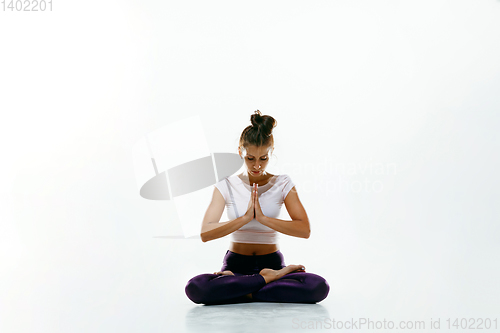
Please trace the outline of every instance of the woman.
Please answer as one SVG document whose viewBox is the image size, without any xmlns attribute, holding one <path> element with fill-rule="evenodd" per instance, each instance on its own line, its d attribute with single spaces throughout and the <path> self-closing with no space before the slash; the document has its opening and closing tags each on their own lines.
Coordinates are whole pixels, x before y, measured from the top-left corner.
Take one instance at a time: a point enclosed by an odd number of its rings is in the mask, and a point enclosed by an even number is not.
<svg viewBox="0 0 500 333">
<path fill-rule="evenodd" d="M 329 285 L 325 279 L 315 274 L 306 273 L 303 265 L 284 265 L 284 258 L 277 245 L 277 232 L 307 239 L 311 233 L 307 215 L 299 199 L 293 183 L 287 175 L 272 175 L 265 171 L 274 144 L 272 132 L 277 123 L 272 116 L 262 115 L 258 109 L 251 117 L 251 125 L 244 129 L 241 135 L 238 150 L 239 154 L 245 160 L 246 170 L 243 174 L 229 177 L 215 184 L 212 200 L 207 210 L 202 223 L 201 238 L 204 242 L 232 234 L 232 241 L 224 259 L 221 271 L 210 274 L 201 274 L 189 280 L 185 289 L 187 295 L 194 303 L 213 304 L 222 304 L 252 301 L 308 303 L 316 303 L 327 297 L 329 290 Z M 277 219 L 283 202 L 292 220 L 288 221 Z M 226 206 L 230 221 L 218 223 Z"/>
</svg>

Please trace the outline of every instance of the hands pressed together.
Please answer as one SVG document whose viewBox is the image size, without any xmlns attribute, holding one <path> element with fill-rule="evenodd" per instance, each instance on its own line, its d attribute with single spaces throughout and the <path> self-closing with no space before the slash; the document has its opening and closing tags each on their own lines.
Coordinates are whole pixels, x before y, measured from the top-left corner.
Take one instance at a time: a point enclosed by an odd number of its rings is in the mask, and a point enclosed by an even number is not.
<svg viewBox="0 0 500 333">
<path fill-rule="evenodd" d="M 261 222 L 262 218 L 266 216 L 262 213 L 262 212 L 258 198 L 258 192 L 257 190 L 258 186 L 255 182 L 252 189 L 251 197 L 248 206 L 246 214 L 245 212 L 245 217 L 247 217 L 248 221 L 250 221 L 255 218 L 257 221 Z"/>
</svg>

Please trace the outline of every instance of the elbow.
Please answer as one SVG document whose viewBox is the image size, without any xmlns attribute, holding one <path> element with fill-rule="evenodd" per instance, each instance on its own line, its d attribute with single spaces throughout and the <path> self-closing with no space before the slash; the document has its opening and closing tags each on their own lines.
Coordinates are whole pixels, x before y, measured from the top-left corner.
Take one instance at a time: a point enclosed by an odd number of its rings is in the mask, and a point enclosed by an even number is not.
<svg viewBox="0 0 500 333">
<path fill-rule="evenodd" d="M 310 229 L 308 229 L 303 238 L 308 239 L 310 236 Z"/>
<path fill-rule="evenodd" d="M 305 231 L 303 238 L 307 239 L 309 238 L 311 233 L 309 221 L 307 219 L 307 223 L 305 229 L 304 227 Z"/>
<path fill-rule="evenodd" d="M 210 240 L 206 235 L 206 233 L 200 233 L 200 237 L 203 243 L 204 241 L 204 243 Z"/>
</svg>

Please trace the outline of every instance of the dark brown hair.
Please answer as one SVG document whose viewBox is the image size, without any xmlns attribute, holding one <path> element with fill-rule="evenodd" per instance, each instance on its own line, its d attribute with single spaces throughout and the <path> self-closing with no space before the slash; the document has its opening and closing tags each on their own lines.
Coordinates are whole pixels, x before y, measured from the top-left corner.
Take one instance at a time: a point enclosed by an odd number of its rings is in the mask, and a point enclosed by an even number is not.
<svg viewBox="0 0 500 333">
<path fill-rule="evenodd" d="M 254 145 L 258 147 L 264 146 L 271 145 L 271 150 L 275 149 L 274 148 L 274 140 L 272 134 L 272 130 L 277 124 L 276 120 L 272 117 L 268 115 L 263 115 L 258 109 L 251 115 L 250 120 L 252 124 L 244 129 L 240 137 L 239 143 L 239 147 L 243 149 L 250 145 Z"/>
</svg>

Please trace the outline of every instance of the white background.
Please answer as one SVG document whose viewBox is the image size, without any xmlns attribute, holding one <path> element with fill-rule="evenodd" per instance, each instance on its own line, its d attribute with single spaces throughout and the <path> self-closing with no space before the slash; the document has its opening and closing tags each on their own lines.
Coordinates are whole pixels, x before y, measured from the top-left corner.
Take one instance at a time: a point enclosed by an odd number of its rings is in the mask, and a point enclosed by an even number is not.
<svg viewBox="0 0 500 333">
<path fill-rule="evenodd" d="M 327 279 L 332 291 L 321 304 L 330 316 L 342 320 L 361 316 L 379 319 L 427 320 L 440 317 L 442 330 L 446 318 L 496 318 L 500 309 L 499 223 L 500 35 L 500 2 L 495 0 L 437 1 L 97 1 L 66 2 L 54 0 L 52 12 L 0 12 L 0 151 L 0 332 L 158 332 L 192 330 L 187 313 L 196 306 L 183 293 L 188 278 L 219 269 L 229 241 L 225 238 L 207 243 L 195 240 L 159 238 L 181 232 L 172 202 L 145 200 L 139 196 L 131 156 L 132 146 L 148 132 L 189 116 L 200 115 L 211 152 L 236 152 L 238 138 L 255 108 L 277 119 L 275 156 L 268 171 L 291 175 L 311 221 L 313 235 L 307 240 L 282 236 L 281 248 L 287 263 L 298 263 Z M 188 134 L 178 138 L 177 145 L 193 145 Z M 205 210 L 206 201 L 195 208 Z"/>
</svg>

